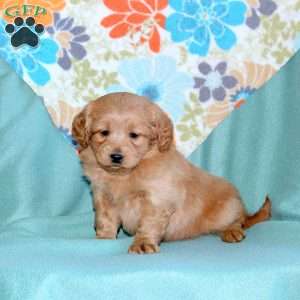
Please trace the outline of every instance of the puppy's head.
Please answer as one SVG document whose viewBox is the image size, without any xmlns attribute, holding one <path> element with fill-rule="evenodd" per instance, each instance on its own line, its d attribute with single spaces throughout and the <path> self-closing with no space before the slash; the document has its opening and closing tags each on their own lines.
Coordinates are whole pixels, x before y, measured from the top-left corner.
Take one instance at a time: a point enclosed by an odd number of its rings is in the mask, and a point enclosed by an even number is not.
<svg viewBox="0 0 300 300">
<path fill-rule="evenodd" d="M 73 122 L 72 131 L 73 136 L 79 144 L 80 151 L 90 146 L 95 155 L 96 159 L 100 166 L 108 170 L 131 169 L 137 166 L 147 155 L 151 151 L 152 155 L 156 153 L 169 151 L 172 145 L 173 139 L 173 126 L 171 121 L 167 115 L 155 104 L 143 97 L 128 93 L 113 93 L 102 97 L 88 104 L 75 118 Z"/>
</svg>

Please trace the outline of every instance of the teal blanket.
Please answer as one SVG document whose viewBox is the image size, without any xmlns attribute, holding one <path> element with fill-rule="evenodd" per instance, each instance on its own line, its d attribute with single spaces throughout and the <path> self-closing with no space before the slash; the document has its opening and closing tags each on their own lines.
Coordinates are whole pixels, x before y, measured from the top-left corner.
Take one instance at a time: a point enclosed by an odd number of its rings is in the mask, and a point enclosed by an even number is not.
<svg viewBox="0 0 300 300">
<path fill-rule="evenodd" d="M 88 184 L 82 179 L 80 165 L 76 154 L 52 124 L 41 101 L 30 89 L 4 62 L 0 62 L 0 299 L 35 299 L 39 300 L 58 299 L 194 299 L 213 300 L 220 299 L 265 300 L 300 299 L 300 146 L 299 139 L 300 117 L 299 93 L 300 57 L 299 53 L 270 83 L 252 97 L 247 104 L 237 110 L 213 132 L 203 145 L 190 157 L 193 162 L 214 173 L 226 177 L 238 186 L 250 212 L 255 211 L 261 204 L 266 193 L 272 198 L 274 206 L 272 221 L 259 224 L 247 231 L 247 237 L 242 243 L 233 245 L 224 243 L 214 236 L 204 236 L 194 240 L 169 243 L 162 243 L 161 254 L 144 256 L 128 255 L 126 250 L 133 239 L 122 234 L 117 241 L 94 240 L 92 203 Z"/>
</svg>

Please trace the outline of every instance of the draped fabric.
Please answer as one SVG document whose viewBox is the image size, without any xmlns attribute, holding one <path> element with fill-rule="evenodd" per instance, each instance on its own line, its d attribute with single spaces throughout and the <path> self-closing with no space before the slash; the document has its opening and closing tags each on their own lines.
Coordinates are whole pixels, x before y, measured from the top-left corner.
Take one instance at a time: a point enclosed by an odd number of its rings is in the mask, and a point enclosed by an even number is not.
<svg viewBox="0 0 300 300">
<path fill-rule="evenodd" d="M 169 114 L 175 125 L 175 133 L 179 150 L 187 156 L 196 149 L 222 120 L 243 103 L 279 70 L 296 52 L 300 46 L 300 0 L 106 0 L 102 1 L 90 0 L 2 0 L 0 4 L 0 57 L 9 63 L 19 76 L 24 79 L 43 100 L 55 123 L 65 137 L 73 144 L 70 128 L 73 117 L 88 102 L 108 93 L 116 91 L 127 91 L 146 96 L 159 105 Z"/>
</svg>

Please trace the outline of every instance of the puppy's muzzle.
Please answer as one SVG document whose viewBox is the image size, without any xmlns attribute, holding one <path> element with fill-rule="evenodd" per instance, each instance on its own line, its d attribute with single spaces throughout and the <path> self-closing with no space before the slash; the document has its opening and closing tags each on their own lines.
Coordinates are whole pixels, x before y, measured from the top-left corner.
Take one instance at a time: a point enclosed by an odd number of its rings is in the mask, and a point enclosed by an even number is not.
<svg viewBox="0 0 300 300">
<path fill-rule="evenodd" d="M 118 153 L 113 153 L 110 155 L 112 163 L 117 164 L 121 164 L 123 160 L 124 156 L 122 154 Z"/>
</svg>

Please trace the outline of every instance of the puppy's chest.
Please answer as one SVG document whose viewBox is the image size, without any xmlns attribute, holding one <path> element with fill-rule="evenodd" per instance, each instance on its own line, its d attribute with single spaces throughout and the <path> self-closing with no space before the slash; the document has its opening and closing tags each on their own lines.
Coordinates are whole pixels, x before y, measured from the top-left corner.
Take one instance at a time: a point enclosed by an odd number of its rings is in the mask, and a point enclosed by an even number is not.
<svg viewBox="0 0 300 300">
<path fill-rule="evenodd" d="M 132 189 L 130 186 L 130 182 L 126 181 L 114 180 L 109 180 L 104 183 L 104 186 L 105 192 L 109 193 L 111 195 L 114 202 L 119 203 L 120 201 L 124 201 L 128 196 L 128 194 L 130 194 L 132 190 Z"/>
<path fill-rule="evenodd" d="M 110 194 L 111 201 L 116 205 L 121 222 L 124 230 L 130 234 L 135 234 L 137 228 L 141 213 L 141 207 L 140 198 L 135 196 L 139 193 L 135 192 L 137 191 L 134 184 L 128 180 L 126 181 L 114 181 L 105 182 L 104 187 L 105 191 Z"/>
</svg>

